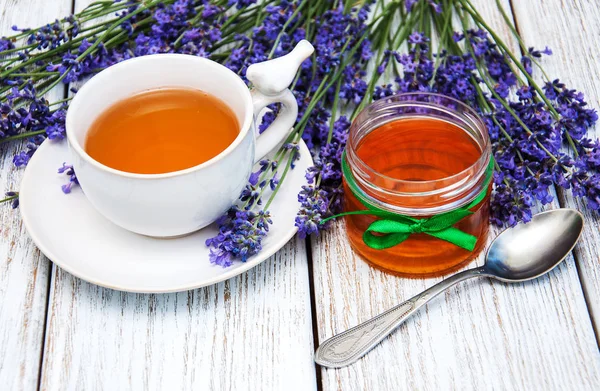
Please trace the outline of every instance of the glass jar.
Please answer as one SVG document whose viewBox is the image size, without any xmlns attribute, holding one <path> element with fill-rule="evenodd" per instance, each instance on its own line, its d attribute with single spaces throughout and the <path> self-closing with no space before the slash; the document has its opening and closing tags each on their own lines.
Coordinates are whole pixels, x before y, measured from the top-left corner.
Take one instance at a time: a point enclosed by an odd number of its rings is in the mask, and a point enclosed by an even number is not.
<svg viewBox="0 0 600 391">
<path fill-rule="evenodd" d="M 409 93 L 382 99 L 365 108 L 352 123 L 344 159 L 344 174 L 345 212 L 366 213 L 345 216 L 348 238 L 354 250 L 373 266 L 388 272 L 409 277 L 424 277 L 442 275 L 458 269 L 474 258 L 482 249 L 486 242 L 489 224 L 489 202 L 493 166 L 489 135 L 481 118 L 470 108 L 459 101 L 439 94 L 423 93 Z M 473 239 L 471 247 L 456 244 L 456 240 L 440 238 L 437 224 L 423 223 L 437 216 L 447 217 L 451 213 L 457 221 L 444 229 L 444 233 L 460 231 Z M 379 220 L 392 220 L 387 222 L 372 223 Z"/>
</svg>

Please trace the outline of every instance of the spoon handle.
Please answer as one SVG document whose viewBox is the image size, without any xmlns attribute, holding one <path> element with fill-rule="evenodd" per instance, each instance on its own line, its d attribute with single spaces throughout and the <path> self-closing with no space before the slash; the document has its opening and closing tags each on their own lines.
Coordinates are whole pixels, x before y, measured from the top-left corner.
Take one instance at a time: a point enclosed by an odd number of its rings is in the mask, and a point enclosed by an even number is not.
<svg viewBox="0 0 600 391">
<path fill-rule="evenodd" d="M 336 368 L 343 367 L 354 363 L 368 352 L 376 345 L 386 337 L 408 318 L 428 302 L 442 292 L 461 281 L 474 277 L 485 276 L 483 268 L 474 268 L 456 274 L 442 281 L 410 299 L 365 322 L 360 324 L 325 341 L 319 346 L 315 354 L 315 362 L 325 367 Z"/>
</svg>

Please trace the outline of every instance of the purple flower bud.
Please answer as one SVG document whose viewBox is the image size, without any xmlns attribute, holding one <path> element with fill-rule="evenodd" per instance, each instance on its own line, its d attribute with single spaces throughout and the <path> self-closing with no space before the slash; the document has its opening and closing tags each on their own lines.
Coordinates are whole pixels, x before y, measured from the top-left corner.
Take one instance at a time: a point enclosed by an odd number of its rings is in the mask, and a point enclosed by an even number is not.
<svg viewBox="0 0 600 391">
<path fill-rule="evenodd" d="M 255 186 L 258 182 L 259 176 L 261 173 L 260 169 L 259 171 L 255 172 L 250 175 L 249 182 L 252 186 Z"/>
</svg>

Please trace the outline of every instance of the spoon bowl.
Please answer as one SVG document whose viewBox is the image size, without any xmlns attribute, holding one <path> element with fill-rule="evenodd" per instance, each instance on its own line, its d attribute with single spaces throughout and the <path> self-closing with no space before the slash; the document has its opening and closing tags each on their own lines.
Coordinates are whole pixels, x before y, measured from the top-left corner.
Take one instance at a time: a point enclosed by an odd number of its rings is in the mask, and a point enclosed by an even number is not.
<svg viewBox="0 0 600 391">
<path fill-rule="evenodd" d="M 536 278 L 548 272 L 558 265 L 571 251 L 580 237 L 584 224 L 582 213 L 572 209 L 557 209 L 534 215 L 530 223 L 520 224 L 502 232 L 494 241 L 488 251 L 483 269 L 488 276 L 506 282 L 518 282 Z"/>
<path fill-rule="evenodd" d="M 518 282 L 533 279 L 545 274 L 557 266 L 570 252 L 578 241 L 584 226 L 583 216 L 578 211 L 571 209 L 557 209 L 535 215 L 528 224 L 521 223 L 502 232 L 492 243 L 486 255 L 486 262 L 484 266 L 466 270 L 449 277 L 410 299 L 363 323 L 324 341 L 316 351 L 315 360 L 320 365 L 333 368 L 341 367 L 354 363 L 392 332 L 408 318 L 435 297 L 457 283 L 475 277 L 488 277 L 507 282 Z"/>
</svg>

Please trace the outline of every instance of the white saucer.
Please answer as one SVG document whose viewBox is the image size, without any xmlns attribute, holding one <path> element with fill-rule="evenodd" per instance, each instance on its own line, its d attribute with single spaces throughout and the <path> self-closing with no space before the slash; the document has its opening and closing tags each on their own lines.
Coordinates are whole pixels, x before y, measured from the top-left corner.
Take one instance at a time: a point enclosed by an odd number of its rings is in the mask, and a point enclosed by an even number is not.
<svg viewBox="0 0 600 391">
<path fill-rule="evenodd" d="M 173 239 L 157 239 L 134 234 L 115 225 L 106 219 L 93 208 L 79 187 L 74 187 L 71 194 L 64 195 L 60 186 L 68 181 L 68 177 L 57 173 L 57 169 L 70 159 L 67 143 L 46 141 L 38 149 L 26 168 L 20 189 L 20 208 L 24 224 L 33 240 L 44 254 L 57 265 L 74 275 L 97 285 L 124 291 L 153 293 L 182 291 L 210 285 L 238 275 L 259 264 L 283 247 L 297 232 L 294 222 L 299 206 L 297 195 L 306 181 L 304 176 L 307 168 L 313 164 L 309 151 L 302 141 L 300 147 L 301 158 L 296 163 L 296 168 L 289 172 L 270 208 L 273 222 L 268 235 L 263 239 L 263 248 L 261 252 L 244 263 L 237 261 L 227 268 L 210 264 L 208 255 L 210 250 L 204 244 L 206 239 L 215 235 L 218 229 L 213 225 L 187 236 Z"/>
</svg>

